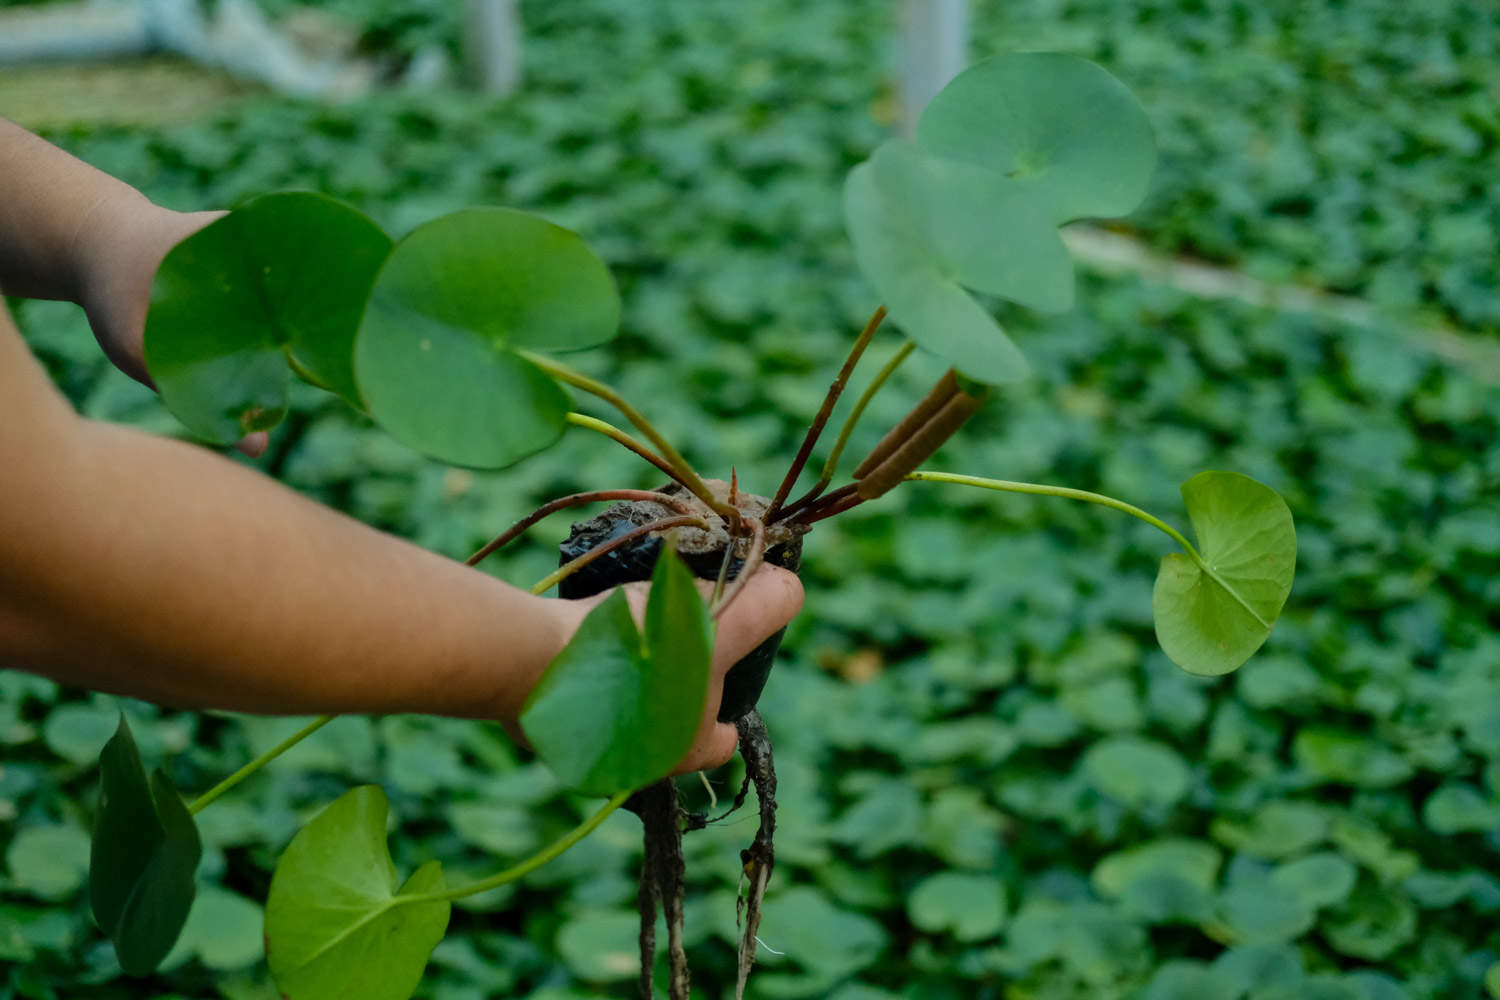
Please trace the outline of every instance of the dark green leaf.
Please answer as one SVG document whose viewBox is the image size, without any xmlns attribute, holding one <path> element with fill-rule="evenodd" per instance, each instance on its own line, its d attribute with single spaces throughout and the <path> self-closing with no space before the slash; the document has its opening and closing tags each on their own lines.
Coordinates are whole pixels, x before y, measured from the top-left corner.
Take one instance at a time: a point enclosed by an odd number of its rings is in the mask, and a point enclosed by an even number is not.
<svg viewBox="0 0 1500 1000">
<path fill-rule="evenodd" d="M 1244 663 L 1267 639 L 1291 589 L 1296 559 L 1296 539 L 1291 514 L 1285 502 L 1271 489 L 1246 476 L 1230 472 L 1200 472 L 1180 488 L 1197 537 L 1202 564 L 1185 554 L 1173 553 L 1163 559 L 1152 596 L 1157 639 L 1170 658 L 1189 673 L 1212 676 L 1227 673 Z"/>
<path fill-rule="evenodd" d="M 666 774 L 691 749 L 702 720 L 708 685 L 713 636 L 707 610 L 688 570 L 667 545 L 656 563 L 646 611 L 644 636 L 638 632 L 623 590 L 617 590 L 591 611 L 563 652 L 554 660 L 528 698 L 521 717 L 522 726 L 537 752 L 567 785 L 587 793 L 605 795 L 636 788 Z"/>
<path fill-rule="evenodd" d="M 619 322 L 619 295 L 606 268 L 574 233 L 522 212 L 485 207 L 453 213 L 422 226 L 400 241 L 379 275 L 358 333 L 354 365 L 361 394 L 374 418 L 401 442 L 448 463 L 479 467 L 504 467 L 548 446 L 560 436 L 569 406 L 566 395 L 544 372 L 515 353 L 518 348 L 566 352 L 603 343 L 613 337 Z"/>
<path fill-rule="evenodd" d="M 222 445 L 279 422 L 286 407 L 289 365 L 301 375 L 359 405 L 352 369 L 354 337 L 374 276 L 391 248 L 390 239 L 365 216 L 337 201 L 312 193 L 281 193 L 257 198 L 184 240 L 167 255 L 156 276 L 145 334 L 145 360 L 167 407 L 194 433 Z"/>
<path fill-rule="evenodd" d="M 201 856 L 201 842 L 194 821 L 175 789 L 161 771 L 154 772 L 149 783 L 129 727 L 122 714 L 117 731 L 101 753 L 101 790 L 89 868 L 92 909 L 97 923 L 113 943 L 122 968 L 133 976 L 152 972 L 172 948 L 189 914 L 195 893 L 194 875 Z"/>
<path fill-rule="evenodd" d="M 401 897 L 441 890 L 445 885 L 440 863 L 429 861 L 400 886 L 386 843 L 387 798 L 379 786 L 361 786 L 344 794 L 298 833 L 281 857 L 271 882 L 265 917 L 266 952 L 277 987 L 286 1000 L 324 1000 L 331 997 L 359 997 L 368 1000 L 406 1000 L 417 987 L 430 954 L 445 933 L 451 908 L 447 901 L 403 902 Z"/>
</svg>

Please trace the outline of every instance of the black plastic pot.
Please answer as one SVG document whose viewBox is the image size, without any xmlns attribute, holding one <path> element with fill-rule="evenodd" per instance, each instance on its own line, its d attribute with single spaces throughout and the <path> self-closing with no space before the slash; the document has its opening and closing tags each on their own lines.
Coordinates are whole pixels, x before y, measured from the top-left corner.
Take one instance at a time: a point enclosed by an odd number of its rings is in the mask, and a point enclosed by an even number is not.
<svg viewBox="0 0 1500 1000">
<path fill-rule="evenodd" d="M 654 532 L 599 558 L 560 582 L 559 595 L 565 598 L 589 597 L 625 583 L 649 580 L 662 547 L 662 538 Z M 563 564 L 629 531 L 675 513 L 667 507 L 644 501 L 617 502 L 593 519 L 573 523 L 569 537 L 559 547 Z M 734 722 L 754 708 L 767 680 L 785 629 L 771 636 L 734 665 L 726 676 L 724 693 L 718 717 L 720 721 Z M 716 580 L 730 539 L 722 527 L 709 532 L 693 529 L 678 529 L 678 554 L 697 577 Z M 790 530 L 777 525 L 768 532 L 765 562 L 799 572 L 804 529 Z M 741 493 L 737 501 L 742 512 L 760 517 L 769 504 L 768 498 Z M 699 508 L 702 504 L 675 483 L 656 490 Z M 737 554 L 730 562 L 729 579 L 736 578 L 745 561 Z M 710 479 L 708 486 L 720 497 L 727 495 L 727 484 Z M 719 519 L 703 507 L 703 520 L 716 525 Z"/>
</svg>

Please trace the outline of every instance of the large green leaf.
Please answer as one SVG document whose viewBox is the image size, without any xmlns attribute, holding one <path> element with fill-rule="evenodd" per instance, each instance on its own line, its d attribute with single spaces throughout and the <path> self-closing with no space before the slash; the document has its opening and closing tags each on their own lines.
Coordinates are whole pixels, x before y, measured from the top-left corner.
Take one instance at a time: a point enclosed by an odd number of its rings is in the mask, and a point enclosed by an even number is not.
<svg viewBox="0 0 1500 1000">
<path fill-rule="evenodd" d="M 401 897 L 441 890 L 445 885 L 439 862 L 428 862 L 400 886 L 386 843 L 387 798 L 379 786 L 362 786 L 345 793 L 296 835 L 282 856 L 272 877 L 265 917 L 266 954 L 280 994 L 287 1000 L 324 1000 L 331 997 L 359 997 L 363 1000 L 406 1000 L 417 987 L 428 958 L 446 930 L 451 908 L 447 901 L 405 902 Z"/>
<path fill-rule="evenodd" d="M 449 463 L 478 467 L 503 467 L 546 447 L 561 435 L 568 406 L 567 396 L 544 372 L 515 353 L 518 348 L 565 352 L 597 345 L 613 337 L 619 322 L 619 296 L 607 269 L 576 234 L 522 212 L 494 207 L 459 211 L 419 227 L 397 244 L 377 279 L 356 340 L 355 371 L 362 396 L 376 420 L 403 443 Z"/>
<path fill-rule="evenodd" d="M 391 248 L 391 240 L 369 219 L 341 202 L 313 193 L 279 193 L 256 198 L 183 241 L 166 256 L 156 276 L 145 332 L 145 360 L 166 405 L 192 432 L 217 443 L 231 443 L 248 432 L 276 424 L 284 413 L 291 370 L 359 406 L 352 366 L 353 340 L 375 275 Z"/>
<path fill-rule="evenodd" d="M 951 277 L 943 273 L 933 254 L 923 252 L 924 236 L 906 212 L 881 191 L 871 163 L 853 168 L 846 181 L 843 194 L 846 222 L 860 268 L 882 298 L 893 320 L 899 323 L 912 340 L 955 366 L 968 376 L 991 384 L 1023 378 L 1030 370 L 1022 354 L 985 309 Z"/>
<path fill-rule="evenodd" d="M 937 156 L 985 166 L 1020 184 L 1034 204 L 1057 223 L 1085 217 L 1109 217 L 1127 214 L 1143 200 L 1155 161 L 1155 143 L 1149 119 L 1128 88 L 1095 63 L 1065 54 L 1030 53 L 996 56 L 970 67 L 948 84 L 927 106 L 918 125 L 918 142 Z"/>
<path fill-rule="evenodd" d="M 1226 673 L 1241 665 L 1266 641 L 1290 591 L 1296 563 L 1296 538 L 1290 509 L 1274 491 L 1248 477 L 1233 472 L 1209 471 L 1194 476 L 1180 487 L 1197 537 L 1200 560 L 1176 552 L 1163 558 L 1154 588 L 1153 609 L 1157 638 L 1168 657 L 1190 673 L 1213 676 Z"/>
<path fill-rule="evenodd" d="M 688 570 L 667 546 L 655 565 L 643 633 L 638 631 L 623 591 L 617 590 L 591 611 L 561 654 L 553 661 L 529 697 L 521 717 L 521 726 L 537 751 L 567 785 L 590 794 L 608 795 L 638 787 L 666 774 L 693 746 L 707 696 L 713 636 L 707 610 Z"/>
<path fill-rule="evenodd" d="M 101 755 L 101 790 L 89 867 L 91 904 L 96 921 L 113 943 L 122 968 L 131 975 L 145 975 L 153 971 L 171 949 L 187 919 L 195 895 L 194 874 L 201 856 L 201 841 L 192 817 L 165 775 L 159 770 L 148 780 L 128 724 L 122 714 L 116 734 L 106 744 Z"/>
</svg>

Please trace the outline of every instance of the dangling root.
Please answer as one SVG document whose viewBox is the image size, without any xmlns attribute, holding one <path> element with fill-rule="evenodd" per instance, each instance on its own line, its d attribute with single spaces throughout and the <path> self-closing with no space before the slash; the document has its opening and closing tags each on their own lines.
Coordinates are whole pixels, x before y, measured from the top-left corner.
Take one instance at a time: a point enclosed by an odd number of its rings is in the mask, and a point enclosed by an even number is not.
<svg viewBox="0 0 1500 1000">
<path fill-rule="evenodd" d="M 651 1000 L 656 939 L 655 922 L 659 903 L 667 924 L 669 971 L 668 994 L 671 1000 L 689 1000 L 690 975 L 682 942 L 685 884 L 685 867 L 682 845 L 683 833 L 724 819 L 743 805 L 753 782 L 760 805 L 760 824 L 750 847 L 740 853 L 749 888 L 737 905 L 737 921 L 743 929 L 739 948 L 736 999 L 741 1000 L 755 953 L 761 904 L 774 864 L 773 840 L 776 808 L 776 779 L 768 732 L 759 714 L 753 710 L 735 723 L 740 733 L 739 750 L 746 763 L 746 778 L 728 811 L 711 821 L 705 814 L 687 814 L 679 805 L 674 782 L 668 778 L 633 794 L 624 807 L 641 817 L 644 829 L 644 858 L 638 895 L 641 968 L 638 993 L 642 1000 Z"/>
<path fill-rule="evenodd" d="M 736 722 L 740 735 L 739 748 L 746 765 L 747 781 L 754 781 L 759 802 L 760 822 L 752 844 L 740 854 L 748 888 L 737 907 L 737 918 L 743 917 L 742 934 L 738 954 L 736 1000 L 742 1000 L 750 969 L 754 961 L 761 915 L 761 903 L 774 866 L 774 839 L 777 784 L 769 736 L 763 719 L 753 710 Z M 743 791 L 735 800 L 742 801 Z"/>
</svg>

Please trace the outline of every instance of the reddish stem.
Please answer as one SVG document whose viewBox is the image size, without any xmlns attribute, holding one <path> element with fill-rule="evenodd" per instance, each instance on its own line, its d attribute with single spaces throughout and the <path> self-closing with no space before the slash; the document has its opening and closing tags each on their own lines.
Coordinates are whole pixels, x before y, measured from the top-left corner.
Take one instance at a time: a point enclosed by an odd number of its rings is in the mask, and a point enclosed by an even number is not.
<svg viewBox="0 0 1500 1000">
<path fill-rule="evenodd" d="M 687 505 L 673 497 L 652 491 L 622 489 L 584 492 L 560 498 L 544 505 L 518 522 L 487 544 L 466 560 L 466 565 L 475 566 L 489 555 L 514 539 L 527 529 L 551 514 L 569 507 L 598 502 L 615 500 L 652 502 L 677 511 L 685 516 L 692 513 Z"/>
<path fill-rule="evenodd" d="M 597 559 L 650 533 L 688 525 L 710 530 L 708 523 L 693 514 L 660 519 L 633 529 L 594 548 L 563 565 L 546 579 L 549 586 L 571 575 Z"/>
<path fill-rule="evenodd" d="M 781 484 L 766 514 L 767 523 L 775 520 L 791 489 L 800 475 L 857 363 L 886 315 L 885 306 L 876 310 L 857 339 L 837 376 L 831 385 L 820 409 L 808 431 L 790 469 Z"/>
</svg>

